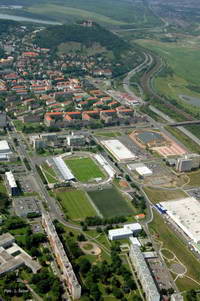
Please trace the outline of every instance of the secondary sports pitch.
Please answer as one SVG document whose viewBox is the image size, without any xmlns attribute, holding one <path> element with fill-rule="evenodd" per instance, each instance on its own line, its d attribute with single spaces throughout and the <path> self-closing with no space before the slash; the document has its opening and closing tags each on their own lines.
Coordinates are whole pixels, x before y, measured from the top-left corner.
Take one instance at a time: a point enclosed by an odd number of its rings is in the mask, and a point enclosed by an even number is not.
<svg viewBox="0 0 200 301">
<path fill-rule="evenodd" d="M 95 216 L 97 215 L 95 210 L 90 203 L 85 192 L 80 190 L 70 189 L 56 189 L 54 192 L 54 196 L 58 199 L 61 205 L 66 216 L 73 220 L 82 220 L 89 216 Z"/>
<path fill-rule="evenodd" d="M 87 182 L 95 179 L 96 178 L 100 178 L 104 179 L 105 177 L 104 173 L 103 173 L 95 162 L 90 158 L 72 158 L 74 159 L 69 159 L 65 160 L 65 162 L 72 172 L 75 177 L 76 178 L 80 181 L 83 182 Z"/>
<path fill-rule="evenodd" d="M 110 188 L 108 189 L 92 191 L 88 191 L 88 193 L 95 205 L 99 210 L 104 217 L 126 216 L 133 214 L 133 210 L 129 204 L 115 188 Z"/>
</svg>

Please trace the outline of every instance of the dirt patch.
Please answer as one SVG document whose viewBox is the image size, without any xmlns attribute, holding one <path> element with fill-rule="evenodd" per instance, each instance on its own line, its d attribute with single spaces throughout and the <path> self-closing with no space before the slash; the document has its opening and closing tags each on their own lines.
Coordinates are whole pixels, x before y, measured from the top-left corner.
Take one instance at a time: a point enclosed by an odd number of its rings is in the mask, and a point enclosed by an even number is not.
<svg viewBox="0 0 200 301">
<path fill-rule="evenodd" d="M 93 255 L 97 256 L 101 254 L 101 249 L 97 246 L 98 245 L 94 243 L 89 241 L 85 241 L 83 242 L 79 242 L 79 246 L 84 253 L 89 255 Z"/>
</svg>

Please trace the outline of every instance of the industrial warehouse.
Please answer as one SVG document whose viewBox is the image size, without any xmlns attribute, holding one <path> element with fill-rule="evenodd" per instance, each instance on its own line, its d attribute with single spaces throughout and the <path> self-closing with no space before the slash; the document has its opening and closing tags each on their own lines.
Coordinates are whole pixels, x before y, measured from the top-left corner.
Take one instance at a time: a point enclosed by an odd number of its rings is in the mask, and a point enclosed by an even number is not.
<svg viewBox="0 0 200 301">
<path fill-rule="evenodd" d="M 112 140 L 105 140 L 101 141 L 102 145 L 119 161 L 131 160 L 135 160 L 137 157 L 125 146 L 118 140 L 114 139 L 110 139 Z"/>
<path fill-rule="evenodd" d="M 160 203 L 165 210 L 168 215 L 187 235 L 194 243 L 199 244 L 200 242 L 200 233 L 199 229 L 200 221 L 200 205 L 199 201 L 192 197 L 187 198 L 174 200 L 170 201 L 162 202 Z"/>
</svg>

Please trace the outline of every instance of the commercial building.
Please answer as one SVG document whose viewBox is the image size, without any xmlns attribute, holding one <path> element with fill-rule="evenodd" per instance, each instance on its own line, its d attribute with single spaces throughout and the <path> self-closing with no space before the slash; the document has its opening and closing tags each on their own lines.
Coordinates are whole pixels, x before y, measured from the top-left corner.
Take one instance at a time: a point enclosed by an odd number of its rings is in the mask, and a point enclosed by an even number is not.
<svg viewBox="0 0 200 301">
<path fill-rule="evenodd" d="M 200 231 L 199 227 L 200 223 L 200 202 L 194 198 L 192 197 L 188 197 L 188 198 L 173 200 L 159 203 L 164 207 L 164 208 L 169 217 L 177 224 L 180 228 L 194 243 L 199 244 L 200 242 Z"/>
<path fill-rule="evenodd" d="M 137 238 L 135 237 L 129 237 L 129 239 L 130 243 L 134 245 L 138 245 L 140 248 L 141 244 Z"/>
<path fill-rule="evenodd" d="M 9 191 L 9 194 L 12 196 L 18 195 L 19 193 L 19 189 L 16 183 L 14 176 L 11 171 L 7 172 L 5 174 L 5 180 L 7 185 L 6 185 Z"/>
<path fill-rule="evenodd" d="M 64 280 L 73 299 L 79 299 L 81 296 L 81 287 L 78 281 L 74 272 L 71 264 L 66 254 L 62 244 L 58 236 L 55 228 L 53 224 L 49 215 L 47 214 L 43 214 L 42 217 L 42 222 L 48 237 L 50 243 L 56 258 L 58 264 L 62 272 L 62 277 Z"/>
<path fill-rule="evenodd" d="M 166 142 L 162 134 L 156 131 L 147 130 L 145 131 L 144 131 L 137 133 L 136 137 L 139 142 L 149 147 L 161 146 L 162 145 Z"/>
<path fill-rule="evenodd" d="M 138 223 L 134 223 L 130 224 L 127 224 L 122 227 L 124 228 L 113 229 L 108 231 L 108 238 L 111 240 L 116 240 L 128 238 L 134 236 L 132 235 L 137 235 L 142 229 L 141 225 Z"/>
<path fill-rule="evenodd" d="M 0 236 L 0 275 L 2 275 L 6 273 L 14 270 L 24 265 L 25 265 L 31 269 L 33 273 L 37 273 L 37 271 L 41 269 L 41 267 L 39 263 L 31 258 L 26 252 L 15 243 L 15 238 L 9 233 L 5 233 Z"/>
<path fill-rule="evenodd" d="M 140 279 L 141 284 L 143 289 L 145 293 L 145 300 L 150 301 L 160 301 L 160 295 L 154 281 L 144 257 L 141 251 L 139 246 L 136 244 L 131 244 L 129 256 L 130 256 L 131 261 L 135 268 L 139 279 Z"/>
<path fill-rule="evenodd" d="M 119 161 L 134 160 L 137 158 L 131 151 L 118 140 L 114 139 L 110 139 L 112 140 L 102 140 L 101 142 L 104 147 Z"/>
<path fill-rule="evenodd" d="M 5 140 L 1 140 L 0 143 L 0 153 L 7 154 L 11 153 L 11 151 L 7 141 Z"/>
<path fill-rule="evenodd" d="M 53 165 L 54 168 L 58 176 L 61 181 L 70 181 L 75 179 L 74 175 L 72 173 L 65 163 L 63 159 L 60 157 L 54 157 L 50 160 L 47 160 L 47 162 L 49 165 Z"/>
<path fill-rule="evenodd" d="M 192 167 L 192 159 L 184 158 L 180 158 L 177 160 L 176 169 L 176 170 L 180 172 L 184 172 L 191 171 Z"/>
<path fill-rule="evenodd" d="M 45 142 L 40 135 L 38 135 L 30 137 L 30 140 L 34 150 L 44 149 L 46 147 L 46 143 Z"/>
<path fill-rule="evenodd" d="M 144 178 L 148 176 L 151 176 L 153 173 L 145 164 L 141 163 L 138 163 L 134 164 L 129 164 L 127 167 L 130 169 L 128 170 L 135 171 L 137 172 L 139 176 Z"/>
<path fill-rule="evenodd" d="M 82 135 L 69 135 L 71 136 L 67 136 L 67 145 L 70 146 L 84 146 L 86 142 L 86 140 L 84 136 Z"/>
<path fill-rule="evenodd" d="M 196 169 L 200 167 L 200 155 L 198 154 L 189 154 L 185 156 L 178 159 L 176 165 L 176 170 L 180 172 L 191 171 L 192 169 Z"/>
</svg>

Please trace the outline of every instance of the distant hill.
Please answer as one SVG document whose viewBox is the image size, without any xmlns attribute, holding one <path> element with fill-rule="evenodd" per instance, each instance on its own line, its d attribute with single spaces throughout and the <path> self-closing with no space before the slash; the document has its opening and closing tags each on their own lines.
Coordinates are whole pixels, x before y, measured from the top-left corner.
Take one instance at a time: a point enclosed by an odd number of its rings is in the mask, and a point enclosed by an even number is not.
<svg viewBox="0 0 200 301">
<path fill-rule="evenodd" d="M 93 26 L 89 27 L 80 25 L 80 24 L 52 26 L 42 31 L 38 32 L 35 39 L 35 43 L 39 46 L 45 48 L 56 49 L 61 43 L 72 42 L 77 42 L 82 44 L 87 47 L 91 46 L 95 43 L 99 43 L 103 47 L 104 47 L 108 50 L 112 51 L 115 57 L 121 56 L 121 54 L 130 49 L 130 45 L 125 41 L 121 38 L 106 29 L 95 23 L 93 23 Z"/>
</svg>

